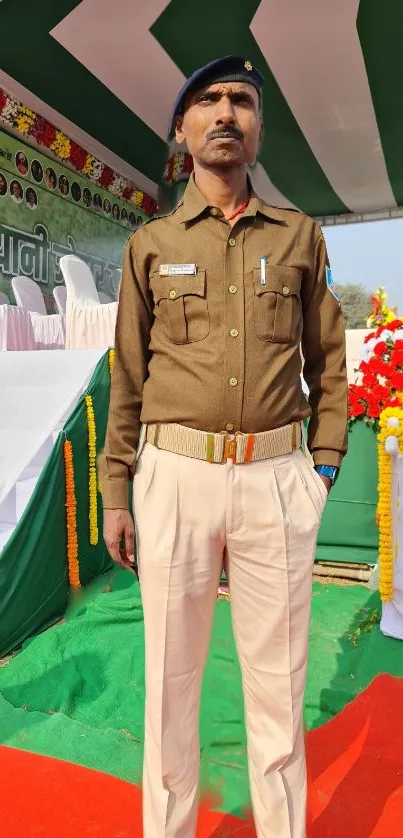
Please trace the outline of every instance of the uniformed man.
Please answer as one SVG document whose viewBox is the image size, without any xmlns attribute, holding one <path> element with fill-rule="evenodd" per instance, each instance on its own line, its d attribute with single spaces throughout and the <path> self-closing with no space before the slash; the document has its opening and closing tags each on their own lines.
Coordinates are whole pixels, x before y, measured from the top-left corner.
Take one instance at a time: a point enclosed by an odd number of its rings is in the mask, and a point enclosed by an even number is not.
<svg viewBox="0 0 403 838">
<path fill-rule="evenodd" d="M 317 224 L 303 213 L 270 207 L 254 193 L 247 175 L 248 164 L 254 163 L 262 136 L 261 101 L 262 77 L 247 59 L 232 56 L 209 63 L 186 81 L 174 107 L 170 136 L 188 144 L 195 168 L 181 203 L 169 216 L 152 220 L 133 234 L 126 247 L 116 332 L 115 357 L 107 434 L 101 466 L 105 542 L 114 561 L 127 567 L 133 563 L 133 524 L 128 508 L 128 483 L 134 476 L 134 513 L 145 626 L 146 666 L 146 703 L 144 773 L 144 838 L 194 838 L 197 817 L 199 754 L 198 721 L 200 690 L 223 559 L 227 558 L 230 570 L 233 628 L 242 670 L 248 740 L 250 788 L 258 838 L 303 838 L 305 834 L 306 775 L 302 723 L 312 571 L 317 533 L 326 498 L 346 450 L 347 398 L 344 333 L 340 308 L 334 292 L 323 236 Z M 309 417 L 308 442 L 315 468 L 301 450 L 301 422 Z M 301 344 L 305 362 L 303 373 L 310 390 L 309 403 L 301 390 Z M 124 539 L 126 554 L 119 552 L 119 540 Z"/>
</svg>

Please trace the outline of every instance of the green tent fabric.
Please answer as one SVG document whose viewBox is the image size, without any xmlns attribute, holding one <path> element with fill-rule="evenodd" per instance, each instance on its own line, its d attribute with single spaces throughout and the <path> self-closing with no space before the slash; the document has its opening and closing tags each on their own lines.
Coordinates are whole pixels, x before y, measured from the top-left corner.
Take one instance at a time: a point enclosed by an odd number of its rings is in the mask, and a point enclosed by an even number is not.
<svg viewBox="0 0 403 838">
<path fill-rule="evenodd" d="M 77 506 L 77 526 L 81 583 L 85 585 L 112 565 L 101 537 L 97 546 L 92 547 L 89 542 L 88 501 L 88 444 L 86 406 L 83 395 L 58 438 L 23 515 L 1 554 L 0 561 L 0 657 L 9 653 L 31 635 L 45 628 L 64 614 L 69 595 L 66 542 L 65 482 L 64 471 L 63 442 L 66 437 L 72 442 L 77 496 L 81 499 Z M 92 396 L 98 436 L 98 448 L 104 439 L 109 401 L 110 378 L 107 352 L 98 363 L 86 393 Z M 102 532 L 101 503 L 98 507 L 100 532 Z"/>
<path fill-rule="evenodd" d="M 190 3 L 186 0 L 163 0 L 150 7 L 147 15 L 138 15 L 137 3 L 127 3 L 121 15 L 107 3 L 97 4 L 97 15 L 90 0 L 43 0 L 33 6 L 32 0 L 4 0 L 0 4 L 0 30 L 2 34 L 0 85 L 35 111 L 40 101 L 41 114 L 80 145 L 89 137 L 105 162 L 130 178 L 141 189 L 156 197 L 167 158 L 166 131 L 173 102 L 185 78 L 206 62 L 229 53 L 239 54 L 259 69 L 265 78 L 263 105 L 266 124 L 256 177 L 262 195 L 270 204 L 294 206 L 318 217 L 356 213 L 362 221 L 377 210 L 392 218 L 403 204 L 401 49 L 403 6 L 398 0 L 385 4 L 372 0 L 343 4 L 288 0 L 276 3 L 263 0 L 206 0 Z M 0 123 L 15 130 L 17 120 L 7 111 Z"/>
<path fill-rule="evenodd" d="M 363 563 L 375 564 L 378 556 L 378 531 L 376 523 L 378 472 L 376 435 L 373 429 L 359 419 L 349 426 L 348 452 L 343 463 L 339 478 L 331 492 L 324 513 L 318 539 L 316 559 L 321 561 Z"/>
</svg>

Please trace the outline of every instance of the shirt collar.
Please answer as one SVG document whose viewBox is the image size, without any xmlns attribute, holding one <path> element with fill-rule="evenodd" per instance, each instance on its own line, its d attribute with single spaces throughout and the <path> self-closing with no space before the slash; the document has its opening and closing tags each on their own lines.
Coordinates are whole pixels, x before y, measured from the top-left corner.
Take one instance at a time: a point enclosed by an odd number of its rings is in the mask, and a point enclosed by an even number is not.
<svg viewBox="0 0 403 838">
<path fill-rule="evenodd" d="M 181 211 L 179 220 L 181 224 L 192 221 L 199 217 L 210 206 L 196 185 L 194 177 L 194 172 L 190 177 L 183 197 L 180 205 Z M 285 217 L 281 210 L 267 204 L 255 194 L 249 176 L 250 198 L 248 207 L 245 212 L 245 216 L 254 216 L 260 214 L 273 221 L 287 225 Z"/>
</svg>

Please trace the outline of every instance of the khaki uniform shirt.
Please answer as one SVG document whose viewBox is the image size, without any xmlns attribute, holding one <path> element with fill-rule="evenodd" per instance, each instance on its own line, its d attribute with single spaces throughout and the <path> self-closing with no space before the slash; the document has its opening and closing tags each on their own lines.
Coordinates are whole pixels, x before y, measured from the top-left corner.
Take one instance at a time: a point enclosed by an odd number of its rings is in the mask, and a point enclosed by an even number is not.
<svg viewBox="0 0 403 838">
<path fill-rule="evenodd" d="M 316 464 L 339 465 L 346 450 L 347 390 L 344 331 L 340 306 L 328 286 L 326 246 L 319 225 L 302 213 L 270 207 L 252 193 L 249 205 L 231 230 L 220 210 L 207 204 L 192 177 L 180 205 L 168 216 L 152 220 L 130 236 L 125 252 L 116 331 L 115 356 L 105 448 L 100 458 L 100 475 L 104 508 L 128 508 L 128 481 L 133 476 L 141 423 L 172 422 L 209 432 L 261 432 L 310 417 L 308 443 Z M 305 362 L 303 374 L 310 391 L 309 404 L 301 388 L 301 346 Z M 176 267 L 177 275 L 166 275 L 170 266 L 196 265 L 196 275 L 186 275 L 186 268 Z M 260 257 L 266 257 L 266 284 L 261 284 Z"/>
</svg>

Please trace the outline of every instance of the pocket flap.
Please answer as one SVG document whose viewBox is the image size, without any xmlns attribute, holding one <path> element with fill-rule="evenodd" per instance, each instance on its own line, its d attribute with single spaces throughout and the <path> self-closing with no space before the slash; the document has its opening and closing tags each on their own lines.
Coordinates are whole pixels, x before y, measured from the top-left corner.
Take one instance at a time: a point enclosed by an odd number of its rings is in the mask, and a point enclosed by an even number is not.
<svg viewBox="0 0 403 838">
<path fill-rule="evenodd" d="M 168 277 L 162 277 L 157 274 L 150 276 L 150 286 L 153 293 L 155 304 L 164 299 L 172 300 L 189 295 L 203 297 L 205 296 L 205 269 L 198 269 L 196 276 L 179 275 Z"/>
<path fill-rule="evenodd" d="M 299 296 L 300 292 L 302 273 L 299 269 L 287 266 L 266 264 L 266 283 L 262 286 L 260 268 L 254 268 L 255 286 L 255 291 L 257 295 L 263 294 L 267 292 L 274 292 L 282 295 L 286 297 L 293 295 Z"/>
</svg>

